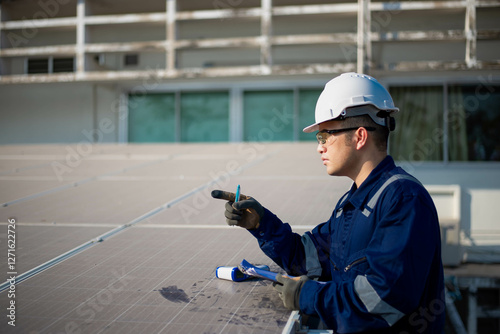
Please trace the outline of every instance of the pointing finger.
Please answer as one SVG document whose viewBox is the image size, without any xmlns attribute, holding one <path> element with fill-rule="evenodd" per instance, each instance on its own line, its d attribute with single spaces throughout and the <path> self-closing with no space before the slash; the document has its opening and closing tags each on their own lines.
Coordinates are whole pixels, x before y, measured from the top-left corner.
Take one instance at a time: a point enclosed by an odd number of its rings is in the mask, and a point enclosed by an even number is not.
<svg viewBox="0 0 500 334">
<path fill-rule="evenodd" d="M 229 192 L 221 190 L 213 190 L 211 193 L 212 198 L 221 199 L 233 202 L 235 201 L 236 194 L 232 192 Z"/>
<path fill-rule="evenodd" d="M 220 190 L 214 190 L 210 193 L 213 198 L 226 200 L 232 202 L 234 202 L 236 197 L 236 193 Z M 251 199 L 250 198 L 252 197 L 242 194 L 240 194 L 240 196 L 239 201 Z"/>
</svg>

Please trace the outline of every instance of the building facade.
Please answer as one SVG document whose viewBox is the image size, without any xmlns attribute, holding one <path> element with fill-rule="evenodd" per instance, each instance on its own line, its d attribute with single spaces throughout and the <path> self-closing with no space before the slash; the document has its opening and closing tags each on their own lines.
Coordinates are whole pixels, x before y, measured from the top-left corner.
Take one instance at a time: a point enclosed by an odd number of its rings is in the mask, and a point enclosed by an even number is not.
<svg viewBox="0 0 500 334">
<path fill-rule="evenodd" d="M 487 138 L 475 138 L 473 132 L 482 131 L 482 116 L 494 120 L 495 115 L 475 115 L 484 103 L 498 104 L 497 92 L 500 63 L 500 3 L 496 1 L 456 1 L 348 2 L 284 0 L 144 1 L 18 0 L 1 2 L 0 50 L 3 115 L 8 113 L 10 121 L 0 136 L 1 143 L 80 141 L 83 135 L 75 130 L 83 127 L 103 141 L 120 142 L 174 142 L 276 140 L 296 141 L 313 139 L 301 133 L 300 129 L 311 121 L 314 102 L 326 81 L 339 73 L 357 71 L 373 75 L 386 85 L 404 110 L 417 107 L 431 114 L 422 120 L 425 138 L 438 127 L 444 144 L 428 153 L 406 153 L 412 160 L 498 160 L 498 147 Z M 282 131 L 274 131 L 271 138 L 260 130 L 279 114 L 284 123 Z M 28 125 L 24 118 L 28 109 L 37 111 L 30 115 L 39 130 L 23 131 Z M 407 134 L 395 140 L 397 154 L 408 150 L 400 142 L 415 137 Z M 474 122 L 475 130 L 465 128 L 464 119 Z M 27 91 L 31 92 L 32 102 L 22 98 Z M 416 106 L 414 101 L 423 99 L 428 103 Z M 96 135 L 103 122 L 102 136 Z M 457 150 L 467 141 L 467 149 Z M 452 135 L 457 127 L 460 136 Z M 424 115 L 416 110 L 412 115 Z"/>
<path fill-rule="evenodd" d="M 436 189 L 436 195 L 459 199 L 449 214 L 451 223 L 450 241 L 490 248 L 495 255 L 500 244 L 500 230 L 493 208 L 500 198 L 500 23 L 500 0 L 397 1 L 249 0 L 178 1 L 174 0 L 113 1 L 81 0 L 5 0 L 0 3 L 0 144 L 51 143 L 152 143 L 271 141 L 314 141 L 314 135 L 302 133 L 301 129 L 312 122 L 315 102 L 325 83 L 342 72 L 355 71 L 373 75 L 389 89 L 401 111 L 397 117 L 397 128 L 390 142 L 390 152 L 401 165 Z"/>
</svg>

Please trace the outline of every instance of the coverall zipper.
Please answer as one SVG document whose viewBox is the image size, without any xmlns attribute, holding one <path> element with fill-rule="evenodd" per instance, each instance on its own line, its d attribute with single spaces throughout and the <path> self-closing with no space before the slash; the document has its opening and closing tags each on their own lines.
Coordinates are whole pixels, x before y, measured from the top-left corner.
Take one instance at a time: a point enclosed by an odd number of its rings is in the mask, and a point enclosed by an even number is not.
<svg viewBox="0 0 500 334">
<path fill-rule="evenodd" d="M 359 259 L 358 259 L 354 261 L 348 265 L 344 268 L 344 272 L 347 272 L 348 271 L 355 265 L 366 260 L 368 258 L 364 257 Z"/>
<path fill-rule="evenodd" d="M 330 257 L 330 261 L 334 268 L 334 270 L 339 271 L 341 271 L 339 269 L 332 260 Z"/>
</svg>

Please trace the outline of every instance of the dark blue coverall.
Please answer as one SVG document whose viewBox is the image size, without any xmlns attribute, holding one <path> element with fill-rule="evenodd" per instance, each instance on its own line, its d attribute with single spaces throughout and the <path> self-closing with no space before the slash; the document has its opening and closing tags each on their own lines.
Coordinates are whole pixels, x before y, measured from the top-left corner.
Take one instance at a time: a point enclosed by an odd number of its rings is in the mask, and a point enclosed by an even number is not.
<svg viewBox="0 0 500 334">
<path fill-rule="evenodd" d="M 292 232 L 290 225 L 284 223 L 266 208 L 258 229 L 249 231 L 256 237 L 263 252 L 281 267 L 290 275 L 306 275 L 317 280 L 306 281 L 300 293 L 300 310 L 305 314 L 319 316 L 328 327 L 339 333 L 443 333 L 445 308 L 440 232 L 437 213 L 433 201 L 426 190 L 417 180 L 395 165 L 392 157 L 387 156 L 370 174 L 358 189 L 355 184 L 339 201 L 329 220 L 301 236 Z"/>
</svg>

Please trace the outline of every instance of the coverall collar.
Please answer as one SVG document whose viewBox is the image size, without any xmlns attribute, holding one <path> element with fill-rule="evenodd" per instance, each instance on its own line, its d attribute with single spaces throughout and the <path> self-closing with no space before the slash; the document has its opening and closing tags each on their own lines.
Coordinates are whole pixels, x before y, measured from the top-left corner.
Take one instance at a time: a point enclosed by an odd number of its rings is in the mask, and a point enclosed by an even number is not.
<svg viewBox="0 0 500 334">
<path fill-rule="evenodd" d="M 396 167 L 393 159 L 389 154 L 373 169 L 369 175 L 364 181 L 358 189 L 355 183 L 353 183 L 348 196 L 347 201 L 351 203 L 356 209 L 360 209 L 364 204 L 368 196 L 371 192 L 374 187 L 378 184 L 381 178 L 386 171 L 391 170 Z"/>
</svg>

